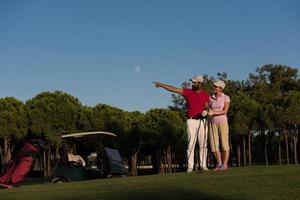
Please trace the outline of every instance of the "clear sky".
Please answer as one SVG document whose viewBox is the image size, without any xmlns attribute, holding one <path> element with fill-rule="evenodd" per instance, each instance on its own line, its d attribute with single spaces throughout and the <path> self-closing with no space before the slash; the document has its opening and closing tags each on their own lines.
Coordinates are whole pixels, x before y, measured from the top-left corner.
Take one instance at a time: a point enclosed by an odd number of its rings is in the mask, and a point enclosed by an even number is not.
<svg viewBox="0 0 300 200">
<path fill-rule="evenodd" d="M 227 72 L 228 78 L 236 80 L 246 80 L 250 72 L 254 73 L 256 68 L 265 64 L 284 64 L 300 69 L 300 1 L 295 0 L 182 0 L 0 0 L 0 98 L 12 96 L 24 102 L 41 92 L 60 90 L 75 96 L 85 105 L 93 106 L 99 103 L 104 103 L 129 111 L 139 110 L 143 112 L 153 108 L 171 106 L 171 93 L 153 87 L 152 81 L 161 81 L 177 86 L 197 74 L 206 74 L 210 76 L 216 76 L 218 72 Z"/>
</svg>

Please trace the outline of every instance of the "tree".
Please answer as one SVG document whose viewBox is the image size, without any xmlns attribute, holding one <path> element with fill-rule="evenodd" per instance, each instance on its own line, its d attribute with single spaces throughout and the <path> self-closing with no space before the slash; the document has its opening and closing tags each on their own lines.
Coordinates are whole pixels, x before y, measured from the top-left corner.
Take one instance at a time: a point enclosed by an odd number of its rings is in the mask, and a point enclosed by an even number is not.
<svg viewBox="0 0 300 200">
<path fill-rule="evenodd" d="M 250 166 L 252 161 L 251 146 L 251 139 L 253 131 L 256 131 L 258 128 L 257 122 L 261 109 L 260 105 L 253 99 L 250 96 L 243 92 L 238 92 L 232 99 L 230 108 L 229 117 L 229 123 L 231 127 L 231 132 L 233 136 L 238 138 L 242 138 L 243 149 L 243 153 L 244 167 L 246 164 L 246 144 L 245 140 L 248 136 L 248 162 Z M 239 144 L 237 145 L 238 165 L 240 167 L 240 148 Z M 239 139 L 235 142 L 239 143 Z"/>
<path fill-rule="evenodd" d="M 283 101 L 284 111 L 282 114 L 282 119 L 285 125 L 286 129 L 290 134 L 293 140 L 293 149 L 292 147 L 294 154 L 294 163 L 298 165 L 297 152 L 298 132 L 298 127 L 300 124 L 300 92 L 298 91 L 290 91 L 286 93 L 287 94 L 283 97 Z"/>
<path fill-rule="evenodd" d="M 141 149 L 142 143 L 142 137 L 144 129 L 143 128 L 143 114 L 139 112 L 126 112 L 122 110 L 108 105 L 102 104 L 97 104 L 92 110 L 92 116 L 91 125 L 94 129 L 101 128 L 107 131 L 112 132 L 118 135 L 118 142 L 120 150 L 122 157 L 126 157 L 128 160 L 129 171 L 132 176 L 137 176 L 137 169 L 138 155 Z"/>
<path fill-rule="evenodd" d="M 141 151 L 142 148 L 145 143 L 145 138 L 144 136 L 146 131 L 145 127 L 145 123 L 144 114 L 141 113 L 137 111 L 135 112 L 125 112 L 123 116 L 122 123 L 124 127 L 123 132 L 123 133 L 120 137 L 121 151 L 122 149 L 123 154 L 125 154 L 128 159 L 129 169 L 130 173 L 132 176 L 136 176 L 137 172 L 138 156 Z"/>
<path fill-rule="evenodd" d="M 2 164 L 5 165 L 11 158 L 12 149 L 14 140 L 14 138 L 22 138 L 26 134 L 27 122 L 27 110 L 25 105 L 20 101 L 12 97 L 7 97 L 5 98 L 1 98 L 0 101 L 0 138 L 3 139 L 3 143 L 0 147 L 0 153 Z M 1 146 L 3 147 L 3 152 L 1 147 Z"/>
<path fill-rule="evenodd" d="M 79 118 L 77 124 L 77 129 L 81 131 L 91 131 L 96 129 L 96 128 L 93 123 L 93 122 L 95 119 L 93 111 L 93 108 L 87 106 L 83 106 L 80 110 L 79 114 Z M 98 130 L 102 130 L 104 128 L 102 128 Z"/>
<path fill-rule="evenodd" d="M 51 162 L 50 158 L 51 150 L 51 146 L 56 148 L 56 156 L 58 151 L 61 141 L 60 137 L 62 133 L 74 132 L 76 130 L 76 124 L 79 118 L 79 113 L 82 106 L 78 99 L 68 94 L 58 91 L 52 93 L 48 92 L 44 92 L 39 94 L 25 103 L 29 109 L 29 133 L 33 135 L 38 136 L 45 139 L 49 141 L 48 147 L 44 152 L 44 172 L 45 176 L 49 176 L 51 171 Z"/>
<path fill-rule="evenodd" d="M 172 149 L 176 147 L 176 145 L 180 143 L 180 141 L 184 139 L 185 125 L 179 113 L 177 112 L 166 109 L 152 109 L 147 112 L 145 117 L 146 121 L 146 128 L 148 131 L 148 141 L 149 146 L 153 149 L 153 168 L 156 172 L 160 169 L 160 172 L 172 172 Z M 161 164 L 162 162 L 166 168 L 160 168 Z"/>
<path fill-rule="evenodd" d="M 274 135 L 274 131 L 279 130 L 280 135 L 282 131 L 285 135 L 286 141 L 286 146 L 287 162 L 289 162 L 288 139 L 288 131 L 282 127 L 278 127 L 279 123 L 281 117 L 277 114 L 282 110 L 280 107 L 280 102 L 282 101 L 282 97 L 291 90 L 299 90 L 299 80 L 297 77 L 298 70 L 287 66 L 281 65 L 274 65 L 269 64 L 256 69 L 257 75 L 250 74 L 248 81 L 249 85 L 252 87 L 250 91 L 251 96 L 254 98 L 262 105 L 263 109 L 262 117 L 260 121 L 261 132 L 264 136 L 267 131 L 270 140 Z M 267 140 L 265 136 L 265 156 L 266 164 L 268 164 L 267 153 Z M 281 135 L 279 138 L 279 143 L 280 141 Z"/>
</svg>

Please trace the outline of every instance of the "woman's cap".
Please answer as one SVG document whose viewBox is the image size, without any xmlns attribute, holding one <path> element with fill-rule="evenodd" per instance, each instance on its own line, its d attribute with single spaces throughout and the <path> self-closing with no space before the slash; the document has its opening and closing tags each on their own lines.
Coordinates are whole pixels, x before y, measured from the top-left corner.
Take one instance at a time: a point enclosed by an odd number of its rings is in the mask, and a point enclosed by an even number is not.
<svg viewBox="0 0 300 200">
<path fill-rule="evenodd" d="M 218 80 L 214 82 L 214 85 L 222 88 L 223 90 L 225 88 L 225 84 L 224 81 L 220 80 Z"/>
</svg>

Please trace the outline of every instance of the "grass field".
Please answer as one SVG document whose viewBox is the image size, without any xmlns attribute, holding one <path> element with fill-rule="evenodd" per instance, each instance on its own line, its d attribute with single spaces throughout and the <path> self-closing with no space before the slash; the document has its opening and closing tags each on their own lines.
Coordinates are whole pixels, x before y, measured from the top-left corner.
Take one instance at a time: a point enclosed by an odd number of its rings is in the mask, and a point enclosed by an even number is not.
<svg viewBox="0 0 300 200">
<path fill-rule="evenodd" d="M 282 200 L 287 199 L 300 199 L 300 165 L 292 166 L 281 166 L 234 168 L 224 172 L 215 172 L 211 171 L 203 173 L 183 173 L 120 178 L 75 182 L 54 185 L 50 184 L 24 185 L 18 188 L 0 190 L 0 199 L 7 200 L 13 199 L 18 200 L 28 199 L 29 200 L 54 200 L 71 199 L 75 200 L 80 199 L 93 200 L 108 199 L 137 200 L 146 199 L 150 200 L 161 199 L 175 200 L 190 199 L 236 199 L 251 200 L 255 199 L 259 200 L 274 199 L 278 199 Z"/>
</svg>

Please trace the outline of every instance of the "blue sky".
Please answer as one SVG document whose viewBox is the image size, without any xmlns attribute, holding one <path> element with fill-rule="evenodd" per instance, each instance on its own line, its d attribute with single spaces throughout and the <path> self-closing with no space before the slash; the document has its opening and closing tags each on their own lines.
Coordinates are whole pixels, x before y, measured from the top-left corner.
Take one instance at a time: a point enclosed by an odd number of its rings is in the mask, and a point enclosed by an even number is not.
<svg viewBox="0 0 300 200">
<path fill-rule="evenodd" d="M 229 78 L 236 80 L 246 80 L 250 72 L 254 73 L 256 68 L 265 64 L 285 64 L 299 69 L 300 63 L 300 0 L 253 0 L 249 1 L 233 0 L 96 0 L 0 0 L 0 98 L 12 96 L 24 102 L 41 92 L 58 90 L 66 92 L 78 98 L 85 105 L 93 106 L 99 103 L 109 104 L 128 111 L 138 110 L 143 112 L 152 108 L 165 107 L 172 104 L 169 92 L 153 88 L 152 81 L 161 81 L 177 86 L 197 74 L 206 74 L 214 77 L 219 72 L 227 72 Z"/>
</svg>

